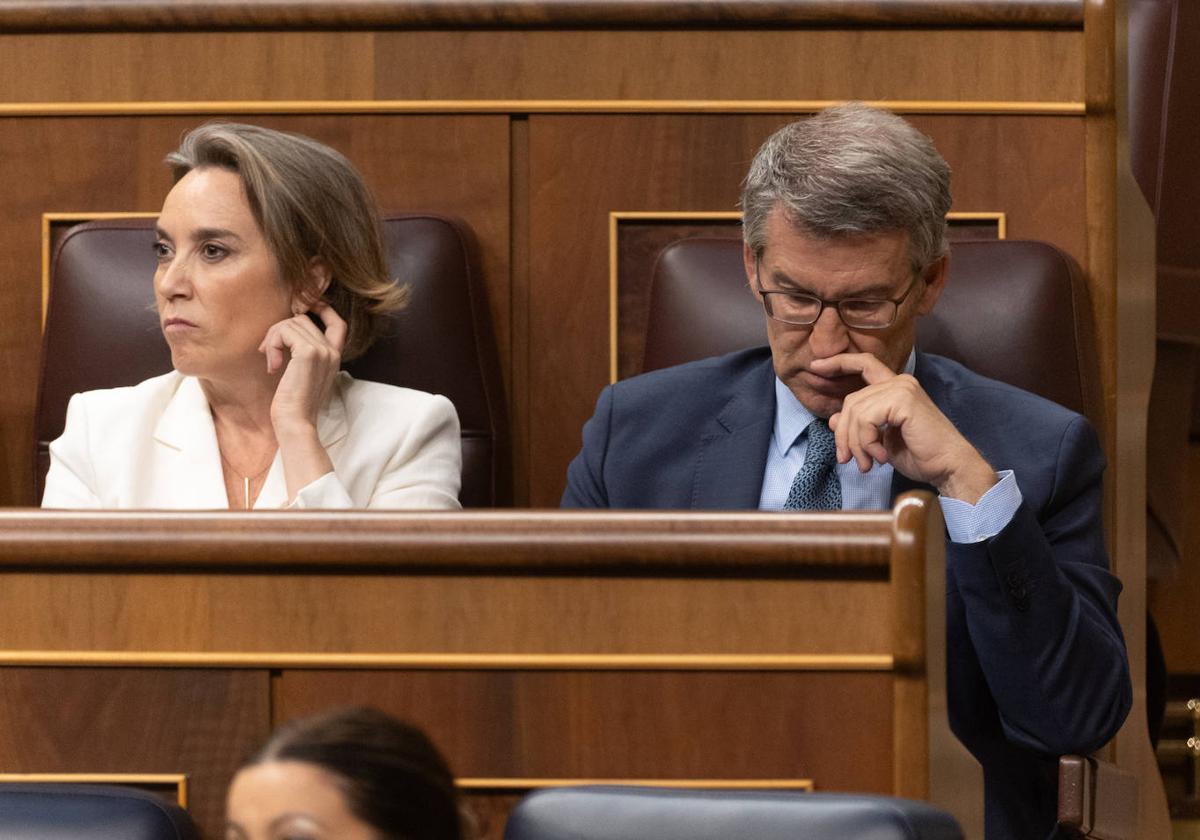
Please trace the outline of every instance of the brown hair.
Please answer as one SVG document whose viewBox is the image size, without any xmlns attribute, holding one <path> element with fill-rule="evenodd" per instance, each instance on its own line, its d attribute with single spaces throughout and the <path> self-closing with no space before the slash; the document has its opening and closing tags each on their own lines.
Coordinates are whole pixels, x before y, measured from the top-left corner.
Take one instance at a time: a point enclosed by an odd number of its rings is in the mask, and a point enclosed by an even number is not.
<svg viewBox="0 0 1200 840">
<path fill-rule="evenodd" d="M 251 210 L 277 260 L 282 277 L 300 297 L 316 291 L 306 288 L 310 259 L 320 257 L 328 267 L 332 278 L 322 297 L 348 324 L 348 335 L 342 357 L 349 360 L 363 353 L 384 329 L 384 316 L 405 307 L 409 290 L 389 278 L 375 204 L 359 173 L 342 154 L 308 137 L 245 124 L 213 122 L 198 127 L 187 134 L 177 150 L 166 156 L 176 182 L 192 170 L 215 166 L 238 173 Z"/>
<path fill-rule="evenodd" d="M 386 840 L 464 840 L 466 833 L 452 773 L 441 755 L 423 731 L 369 707 L 354 707 L 335 710 L 283 724 L 243 767 L 274 761 L 299 761 L 319 767 L 337 778 L 351 812 Z"/>
</svg>

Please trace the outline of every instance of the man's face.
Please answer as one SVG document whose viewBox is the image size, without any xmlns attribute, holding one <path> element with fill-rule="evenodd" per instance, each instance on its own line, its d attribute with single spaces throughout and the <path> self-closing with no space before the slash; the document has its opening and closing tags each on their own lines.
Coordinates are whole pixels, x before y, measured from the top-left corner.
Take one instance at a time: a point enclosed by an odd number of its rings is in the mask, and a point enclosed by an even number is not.
<svg viewBox="0 0 1200 840">
<path fill-rule="evenodd" d="M 899 299 L 916 280 L 906 299 L 900 304 L 893 324 L 883 329 L 859 330 L 846 327 L 833 304 L 825 307 L 815 323 L 800 327 L 767 318 L 767 327 L 776 375 L 808 410 L 825 419 L 840 410 L 844 397 L 865 385 L 859 376 L 822 377 L 810 369 L 811 361 L 847 353 L 871 353 L 895 372 L 901 371 L 913 346 L 916 317 L 930 312 L 940 294 L 945 278 L 946 259 L 938 260 L 915 279 L 909 257 L 909 237 L 905 231 L 824 239 L 811 237 L 795 229 L 778 207 L 767 217 L 765 247 L 758 261 L 748 246 L 744 251 L 745 271 L 756 299 L 760 282 L 762 289 L 803 292 L 830 302 L 849 298 Z"/>
</svg>

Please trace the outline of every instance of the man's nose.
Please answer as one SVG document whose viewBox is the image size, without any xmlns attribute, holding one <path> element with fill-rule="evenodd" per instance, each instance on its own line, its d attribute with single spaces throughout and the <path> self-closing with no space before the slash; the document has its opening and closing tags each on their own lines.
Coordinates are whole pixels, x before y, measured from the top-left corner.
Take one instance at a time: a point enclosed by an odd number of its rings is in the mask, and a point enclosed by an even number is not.
<svg viewBox="0 0 1200 840">
<path fill-rule="evenodd" d="M 810 346 L 816 358 L 825 358 L 847 351 L 849 343 L 848 331 L 841 319 L 836 306 L 826 304 L 817 320 L 812 326 L 809 341 Z"/>
</svg>

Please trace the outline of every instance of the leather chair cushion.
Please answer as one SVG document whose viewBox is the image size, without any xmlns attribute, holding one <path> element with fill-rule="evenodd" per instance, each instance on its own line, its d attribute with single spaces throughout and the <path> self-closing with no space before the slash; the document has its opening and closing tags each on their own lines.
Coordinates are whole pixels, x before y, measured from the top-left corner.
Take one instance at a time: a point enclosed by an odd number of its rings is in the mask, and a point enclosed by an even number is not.
<svg viewBox="0 0 1200 840">
<path fill-rule="evenodd" d="M 198 831 L 184 810 L 152 794 L 132 789 L 104 786 L 43 784 L 0 784 L 0 836 L 8 840 L 199 840 Z"/>
<path fill-rule="evenodd" d="M 954 241 L 946 287 L 933 313 L 918 321 L 917 347 L 957 360 L 976 372 L 1029 390 L 1084 414 L 1097 424 L 1102 420 L 1093 325 L 1087 290 L 1079 267 L 1071 257 L 1050 244 L 1027 241 Z M 704 237 L 680 240 L 667 246 L 658 257 L 654 272 L 643 370 L 651 370 L 766 343 L 765 317 L 759 297 L 749 291 L 743 266 L 741 239 Z"/>
<path fill-rule="evenodd" d="M 879 796 L 736 791 L 705 791 L 623 787 L 584 787 L 542 790 L 527 797 L 513 810 L 505 831 L 505 840 L 758 840 L 961 840 L 962 834 L 953 817 L 925 803 Z"/>
<path fill-rule="evenodd" d="M 507 503 L 505 468 L 507 426 L 499 372 L 486 297 L 477 267 L 471 233 L 457 220 L 431 215 L 397 215 L 384 218 L 383 229 L 390 272 L 413 287 L 410 307 L 393 317 L 385 334 L 361 357 L 344 365 L 356 377 L 443 394 L 454 403 L 461 421 L 463 445 L 463 486 L 460 498 L 465 507 Z M 56 248 L 43 351 L 41 382 L 36 420 L 37 460 L 35 483 L 38 500 L 48 463 L 48 443 L 61 433 L 70 396 L 81 391 L 130 385 L 171 370 L 170 353 L 159 329 L 151 280 L 155 268 L 153 219 L 100 221 L 83 224 L 68 230 Z"/>
</svg>

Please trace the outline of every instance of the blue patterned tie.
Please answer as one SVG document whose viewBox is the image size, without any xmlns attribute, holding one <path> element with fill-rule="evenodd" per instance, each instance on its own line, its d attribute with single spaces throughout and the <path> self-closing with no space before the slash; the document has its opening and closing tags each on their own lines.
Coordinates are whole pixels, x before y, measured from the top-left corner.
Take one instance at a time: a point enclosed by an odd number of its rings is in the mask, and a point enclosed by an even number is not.
<svg viewBox="0 0 1200 840">
<path fill-rule="evenodd" d="M 794 479 L 784 505 L 783 510 L 840 510 L 842 501 L 840 483 L 836 468 L 836 450 L 834 436 L 825 419 L 816 418 L 807 427 L 808 442 L 804 462 Z"/>
</svg>

